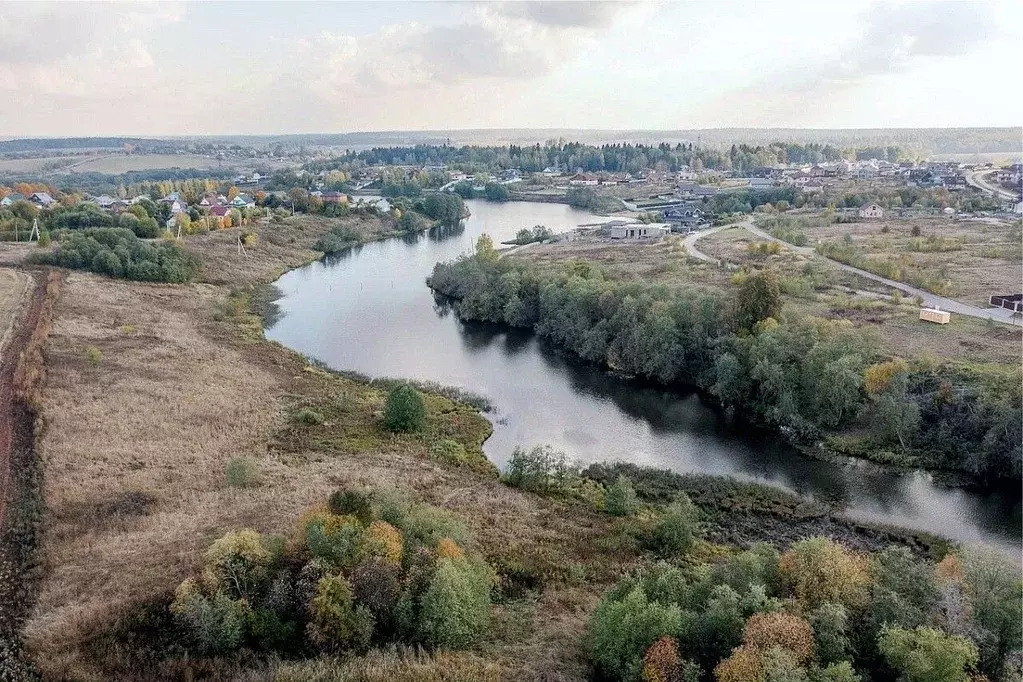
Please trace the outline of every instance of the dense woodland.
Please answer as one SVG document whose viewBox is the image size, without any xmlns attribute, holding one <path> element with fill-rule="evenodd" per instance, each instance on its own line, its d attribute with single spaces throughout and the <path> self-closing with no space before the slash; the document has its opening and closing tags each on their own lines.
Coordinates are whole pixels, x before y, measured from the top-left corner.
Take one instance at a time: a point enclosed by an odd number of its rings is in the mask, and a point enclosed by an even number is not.
<svg viewBox="0 0 1023 682">
<path fill-rule="evenodd" d="M 550 167 L 572 170 L 622 172 L 637 172 L 650 168 L 674 171 L 687 167 L 695 169 L 726 169 L 742 172 L 758 167 L 780 163 L 813 163 L 843 159 L 843 151 L 831 145 L 812 143 L 806 145 L 776 142 L 765 146 L 733 145 L 727 150 L 697 147 L 693 143 L 659 144 L 606 144 L 599 146 L 560 141 L 528 146 L 513 145 L 497 147 L 479 146 L 417 145 L 409 147 L 388 147 L 347 153 L 326 161 L 310 162 L 304 168 L 316 172 L 338 168 L 373 165 L 449 166 L 473 172 L 516 168 L 528 172 L 538 172 Z M 899 155 L 898 149 L 883 150 L 885 157 Z"/>
<path fill-rule="evenodd" d="M 510 258 L 499 259 L 488 238 L 482 238 L 474 255 L 436 266 L 429 283 L 437 293 L 453 298 L 461 318 L 528 328 L 586 360 L 669 384 L 680 383 L 701 388 L 738 413 L 778 428 L 798 442 L 810 444 L 850 428 L 870 433 L 860 448 L 885 461 L 968 472 L 986 479 L 1013 479 L 1022 475 L 1019 369 L 945 365 L 882 356 L 877 340 L 846 322 L 785 315 L 777 282 L 771 271 L 740 272 L 734 297 L 655 283 L 610 281 L 593 265 L 581 263 L 550 269 Z"/>
</svg>

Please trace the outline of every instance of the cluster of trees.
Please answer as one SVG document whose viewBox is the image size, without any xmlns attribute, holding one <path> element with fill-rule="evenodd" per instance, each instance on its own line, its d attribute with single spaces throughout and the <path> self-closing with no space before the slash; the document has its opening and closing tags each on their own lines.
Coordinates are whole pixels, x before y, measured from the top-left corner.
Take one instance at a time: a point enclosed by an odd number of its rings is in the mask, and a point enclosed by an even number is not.
<svg viewBox="0 0 1023 682">
<path fill-rule="evenodd" d="M 506 184 L 494 182 L 488 182 L 483 185 L 482 191 L 475 190 L 473 181 L 464 180 L 457 183 L 452 187 L 452 191 L 459 195 L 464 199 L 483 198 L 489 201 L 508 201 L 511 197 L 511 193 Z"/>
<path fill-rule="evenodd" d="M 635 172 L 650 168 L 675 172 L 684 167 L 696 169 L 728 169 L 743 172 L 759 167 L 781 163 L 830 161 L 842 158 L 843 153 L 833 146 L 817 144 L 773 143 L 766 146 L 733 145 L 726 153 L 717 149 L 696 147 L 693 143 L 661 143 L 657 145 L 620 143 L 599 146 L 560 140 L 552 140 L 543 144 L 498 146 L 457 146 L 424 144 L 402 147 L 383 147 L 360 151 L 350 151 L 329 161 L 319 161 L 305 166 L 312 171 L 370 165 L 444 166 L 455 167 L 471 172 L 517 168 L 527 172 L 538 172 L 550 167 L 573 170 L 580 168 L 589 172 Z"/>
<path fill-rule="evenodd" d="M 473 540 L 463 522 L 439 508 L 408 502 L 395 493 L 346 490 L 331 495 L 329 504 L 304 513 L 292 538 L 266 537 L 252 530 L 229 533 L 214 542 L 204 554 L 200 573 L 179 585 L 170 609 L 187 642 L 200 653 L 224 653 L 243 648 L 293 655 L 319 651 L 334 654 L 364 651 L 374 644 L 401 643 L 432 648 L 464 648 L 476 642 L 486 631 L 495 576 L 491 568 L 469 549 Z"/>
<path fill-rule="evenodd" d="M 511 243 L 522 245 L 537 242 L 541 242 L 553 238 L 554 234 L 551 229 L 543 225 L 537 225 L 532 228 L 524 228 L 518 231 L 515 238 Z"/>
<path fill-rule="evenodd" d="M 714 564 L 659 563 L 628 576 L 605 595 L 588 625 L 587 647 L 591 662 L 604 678 L 632 682 L 698 682 L 712 678 L 717 682 L 851 682 L 900 679 L 909 682 L 965 682 L 970 679 L 1011 680 L 1020 677 L 1021 585 L 1018 568 L 1005 558 L 977 549 L 949 555 L 936 565 L 917 559 L 904 547 L 870 554 L 856 553 L 826 538 L 814 538 L 794 543 L 783 555 L 770 545 L 759 545 Z"/>
<path fill-rule="evenodd" d="M 729 297 L 662 283 L 608 281 L 597 267 L 582 262 L 549 269 L 515 259 L 499 259 L 489 238 L 481 238 L 474 255 L 436 265 L 428 284 L 438 293 L 457 299 L 456 310 L 462 318 L 529 328 L 586 360 L 669 384 L 679 382 L 706 390 L 730 408 L 808 443 L 852 425 L 869 428 L 871 450 L 920 457 L 926 466 L 964 470 L 987 478 L 1018 477 L 1023 469 L 1020 443 L 1008 436 L 1022 430 L 1019 383 L 1010 377 L 996 390 L 951 390 L 951 385 L 963 383 L 942 367 L 888 366 L 876 340 L 846 321 L 783 317 L 778 281 L 770 270 L 739 274 L 735 294 Z M 875 373 L 890 370 L 888 381 L 868 381 Z M 933 450 L 934 440 L 942 440 L 942 447 Z"/>
<path fill-rule="evenodd" d="M 198 264 L 193 256 L 172 242 L 151 243 L 141 240 L 130 230 L 122 228 L 90 228 L 68 234 L 53 251 L 33 254 L 33 262 L 77 269 L 83 269 L 114 277 L 140 281 L 178 283 L 186 282 L 192 279 L 198 270 Z"/>
</svg>

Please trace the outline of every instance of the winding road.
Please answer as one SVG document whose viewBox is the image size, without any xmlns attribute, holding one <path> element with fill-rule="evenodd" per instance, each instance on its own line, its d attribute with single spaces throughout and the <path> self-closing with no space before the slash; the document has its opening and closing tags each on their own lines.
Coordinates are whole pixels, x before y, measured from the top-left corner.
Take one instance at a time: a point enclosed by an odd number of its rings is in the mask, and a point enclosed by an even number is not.
<svg viewBox="0 0 1023 682">
<path fill-rule="evenodd" d="M 970 317 L 1020 326 L 1023 325 L 1023 319 L 1006 309 L 998 308 L 983 308 L 931 293 L 904 283 L 886 278 L 856 267 L 822 256 L 810 247 L 799 247 L 775 237 L 753 225 L 752 219 L 748 218 L 742 222 L 730 225 L 716 227 L 689 235 L 683 242 L 689 254 L 703 261 L 719 265 L 718 260 L 700 252 L 696 246 L 698 240 L 727 228 L 736 227 L 743 228 L 760 238 L 778 243 L 796 252 L 809 257 L 822 259 L 841 269 L 880 283 L 903 292 L 912 297 L 919 297 L 925 306 L 939 309 Z"/>
<path fill-rule="evenodd" d="M 975 171 L 966 174 L 967 183 L 980 190 L 993 195 L 998 198 L 1008 201 L 1016 202 L 1020 200 L 1019 195 L 1003 188 L 990 181 L 987 176 L 994 172 L 993 170 L 987 170 L 983 171 Z"/>
</svg>

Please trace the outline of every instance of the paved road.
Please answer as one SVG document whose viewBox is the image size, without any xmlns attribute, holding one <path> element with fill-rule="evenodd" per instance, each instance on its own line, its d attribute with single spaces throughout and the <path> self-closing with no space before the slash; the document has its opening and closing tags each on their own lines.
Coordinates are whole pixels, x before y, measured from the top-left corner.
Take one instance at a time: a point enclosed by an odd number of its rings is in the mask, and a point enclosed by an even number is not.
<svg viewBox="0 0 1023 682">
<path fill-rule="evenodd" d="M 715 263 L 719 261 L 699 252 L 695 247 L 695 243 L 698 239 L 728 227 L 743 227 L 753 234 L 763 239 L 779 243 L 796 252 L 811 257 L 820 258 L 842 269 L 901 291 L 912 297 L 920 297 L 926 307 L 936 307 L 950 312 L 980 319 L 987 319 L 1008 324 L 1023 325 L 1023 321 L 1018 316 L 1014 317 L 1010 310 L 999 308 L 982 308 L 934 294 L 898 281 L 891 280 L 853 266 L 821 256 L 814 249 L 807 247 L 799 247 L 779 239 L 754 226 L 750 218 L 741 223 L 699 232 L 689 236 L 684 242 L 689 253 L 702 260 Z"/>
<path fill-rule="evenodd" d="M 997 185 L 986 177 L 995 171 L 975 171 L 966 174 L 967 183 L 998 198 L 1015 202 L 1020 200 L 1018 195 Z"/>
</svg>

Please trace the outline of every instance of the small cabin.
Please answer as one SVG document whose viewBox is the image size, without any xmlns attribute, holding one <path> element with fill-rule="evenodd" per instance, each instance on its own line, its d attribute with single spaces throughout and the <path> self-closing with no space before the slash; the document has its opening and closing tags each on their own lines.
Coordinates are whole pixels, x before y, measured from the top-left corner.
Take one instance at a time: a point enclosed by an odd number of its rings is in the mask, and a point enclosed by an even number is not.
<svg viewBox="0 0 1023 682">
<path fill-rule="evenodd" d="M 881 206 L 876 203 L 868 203 L 861 207 L 858 212 L 858 216 L 861 218 L 870 219 L 878 219 L 883 218 L 884 212 Z"/>
<path fill-rule="evenodd" d="M 948 324 L 950 321 L 950 313 L 947 311 L 943 311 L 936 308 L 921 308 L 919 319 L 939 324 Z"/>
</svg>

